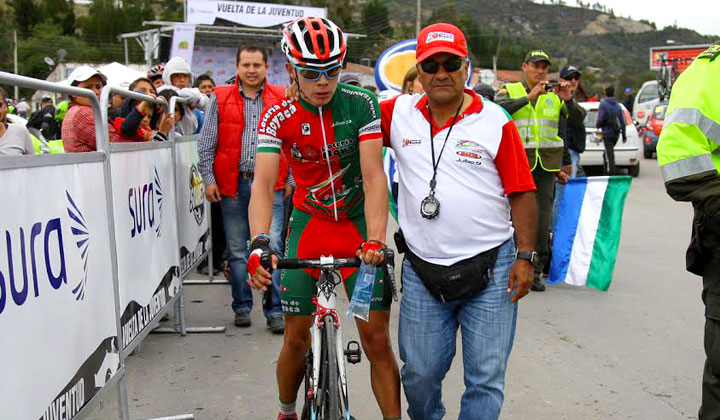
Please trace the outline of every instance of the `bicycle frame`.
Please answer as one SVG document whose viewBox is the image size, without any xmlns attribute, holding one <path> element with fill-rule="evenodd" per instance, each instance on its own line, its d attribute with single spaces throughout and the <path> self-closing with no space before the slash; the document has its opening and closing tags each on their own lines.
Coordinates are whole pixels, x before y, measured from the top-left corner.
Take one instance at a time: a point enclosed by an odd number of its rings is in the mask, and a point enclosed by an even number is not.
<svg viewBox="0 0 720 420">
<path fill-rule="evenodd" d="M 347 381 L 344 360 L 344 354 L 342 336 L 342 331 L 337 310 L 337 300 L 335 290 L 335 274 L 334 257 L 320 257 L 321 265 L 321 272 L 317 284 L 317 295 L 313 301 L 316 306 L 315 317 L 311 329 L 311 345 L 313 357 L 313 372 L 311 386 L 316 390 L 320 375 L 320 358 L 322 342 L 321 330 L 324 317 L 330 316 L 336 329 L 335 340 L 335 349 L 338 368 L 343 407 L 346 420 L 350 420 Z M 316 418 L 317 413 L 312 412 L 312 420 Z"/>
</svg>

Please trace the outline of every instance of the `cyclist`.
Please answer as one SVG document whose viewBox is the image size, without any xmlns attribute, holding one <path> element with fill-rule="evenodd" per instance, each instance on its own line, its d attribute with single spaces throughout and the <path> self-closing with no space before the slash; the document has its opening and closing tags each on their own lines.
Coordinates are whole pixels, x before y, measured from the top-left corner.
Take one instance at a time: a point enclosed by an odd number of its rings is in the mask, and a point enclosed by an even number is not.
<svg viewBox="0 0 720 420">
<path fill-rule="evenodd" d="M 388 204 L 385 175 L 383 171 L 379 107 L 376 98 L 364 89 L 337 83 L 347 49 L 342 30 L 328 19 L 308 17 L 295 20 L 284 29 L 281 47 L 287 58 L 286 70 L 300 93 L 298 100 L 285 99 L 265 109 L 258 128 L 259 142 L 249 210 L 250 227 L 253 238 L 250 243 L 251 255 L 248 261 L 249 285 L 263 290 L 271 284 L 270 274 L 260 266 L 260 253 L 268 248 L 268 236 L 272 215 L 272 192 L 279 165 L 281 149 L 286 151 L 297 187 L 293 200 L 294 208 L 289 224 L 286 251 L 287 258 L 316 258 L 322 255 L 346 257 L 357 254 L 367 263 L 377 264 L 381 261 L 387 222 Z M 277 368 L 280 408 L 278 419 L 295 419 L 295 399 L 304 374 L 304 357 L 310 346 L 310 327 L 313 321 L 315 282 L 312 271 L 292 270 L 284 273 L 281 282 L 281 300 L 286 321 L 286 330 Z M 384 418 L 400 418 L 399 373 L 389 338 L 389 307 L 382 307 L 382 285 L 375 283 L 369 321 L 356 321 L 364 351 L 370 361 L 372 388 Z M 351 297 L 357 274 L 357 269 L 341 269 L 347 294 Z"/>
</svg>

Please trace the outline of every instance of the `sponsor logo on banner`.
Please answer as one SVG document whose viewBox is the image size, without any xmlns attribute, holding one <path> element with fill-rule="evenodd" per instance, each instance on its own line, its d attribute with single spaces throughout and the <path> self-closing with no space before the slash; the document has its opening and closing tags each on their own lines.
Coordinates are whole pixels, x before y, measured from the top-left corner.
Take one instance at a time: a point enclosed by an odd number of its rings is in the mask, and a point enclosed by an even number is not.
<svg viewBox="0 0 720 420">
<path fill-rule="evenodd" d="M 190 177 L 189 184 L 191 195 L 190 194 L 191 199 L 189 204 L 189 208 L 198 226 L 201 225 L 204 219 L 205 205 L 204 186 L 203 179 L 196 165 L 192 164 L 190 168 Z"/>
<path fill-rule="evenodd" d="M 80 367 L 75 375 L 50 403 L 39 420 L 57 420 L 72 419 L 92 396 L 109 381 L 118 369 L 120 360 L 117 345 L 117 337 L 108 337 L 100 343 L 84 363 Z"/>
<path fill-rule="evenodd" d="M 87 221 L 68 191 L 66 191 L 67 207 L 66 215 L 59 214 L 44 220 L 39 220 L 29 226 L 16 226 L 5 229 L 5 249 L 0 255 L 6 255 L 7 267 L 0 266 L 0 315 L 11 305 L 21 307 L 31 299 L 40 299 L 47 294 L 67 290 L 72 293 L 77 301 L 84 300 L 87 281 L 90 235 Z M 82 266 L 82 273 L 71 272 L 68 276 L 66 258 L 78 258 L 82 263 L 75 266 Z M 65 240 L 74 240 L 78 252 L 71 252 L 72 248 L 66 252 Z M 63 237 L 63 224 L 69 226 L 73 236 L 69 238 Z M 2 241 L 0 241 L 0 250 L 2 249 Z M 69 278 L 71 286 L 67 286 Z"/>
<path fill-rule="evenodd" d="M 129 303 L 121 316 L 122 336 L 122 345 L 125 349 L 160 312 L 167 303 L 179 290 L 178 271 L 178 267 L 171 267 L 165 274 L 157 289 L 154 292 L 150 300 L 146 305 L 142 306 L 134 300 Z"/>
<path fill-rule="evenodd" d="M 153 168 L 154 178 L 149 179 L 147 183 L 129 188 L 128 193 L 128 207 L 129 215 L 133 221 L 130 233 L 130 238 L 135 238 L 153 229 L 157 237 L 161 236 L 161 232 L 163 209 L 163 186 L 156 166 Z"/>
</svg>

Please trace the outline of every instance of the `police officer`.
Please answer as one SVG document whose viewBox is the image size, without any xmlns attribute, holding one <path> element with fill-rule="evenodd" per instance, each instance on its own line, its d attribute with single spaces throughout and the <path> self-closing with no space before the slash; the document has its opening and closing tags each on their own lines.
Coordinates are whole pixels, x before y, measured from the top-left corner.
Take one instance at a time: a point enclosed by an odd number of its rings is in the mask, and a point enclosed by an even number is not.
<svg viewBox="0 0 720 420">
<path fill-rule="evenodd" d="M 549 82 L 547 76 L 550 65 L 550 58 L 548 54 L 539 50 L 527 52 L 522 68 L 524 78 L 523 82 L 505 84 L 498 92 L 494 101 L 512 115 L 523 142 L 537 190 L 538 217 L 536 250 L 538 254 L 538 260 L 534 262 L 535 270 L 532 291 L 545 291 L 545 286 L 541 279 L 542 271 L 549 257 L 548 244 L 553 198 L 556 178 L 560 183 L 566 183 L 571 169 L 570 158 L 562 138 L 558 134 L 558 127 L 561 115 L 566 117 L 569 125 L 582 124 L 583 115 L 580 107 L 572 98 L 571 86 L 568 82 Z"/>
<path fill-rule="evenodd" d="M 699 55 L 681 75 L 673 86 L 664 124 L 657 148 L 658 162 L 664 179 L 667 192 L 675 201 L 690 201 L 695 209 L 691 241 L 686 256 L 686 266 L 689 271 L 703 277 L 702 299 L 705 305 L 705 331 L 704 342 L 706 358 L 702 383 L 702 400 L 699 416 L 699 420 L 720 419 L 720 178 L 719 174 L 720 164 L 720 95 L 720 41 Z"/>
</svg>

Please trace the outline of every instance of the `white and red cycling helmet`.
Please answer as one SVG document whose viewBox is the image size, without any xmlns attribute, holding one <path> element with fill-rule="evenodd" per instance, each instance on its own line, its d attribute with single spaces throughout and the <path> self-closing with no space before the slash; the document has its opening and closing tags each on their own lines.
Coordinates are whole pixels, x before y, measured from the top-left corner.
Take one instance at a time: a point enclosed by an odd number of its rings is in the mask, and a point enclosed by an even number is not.
<svg viewBox="0 0 720 420">
<path fill-rule="evenodd" d="M 329 66 L 342 64 L 346 54 L 347 47 L 344 33 L 337 25 L 328 19 L 315 17 L 305 17 L 294 20 L 284 28 L 281 48 L 290 63 L 296 66 L 305 67 L 325 68 Z"/>
</svg>

